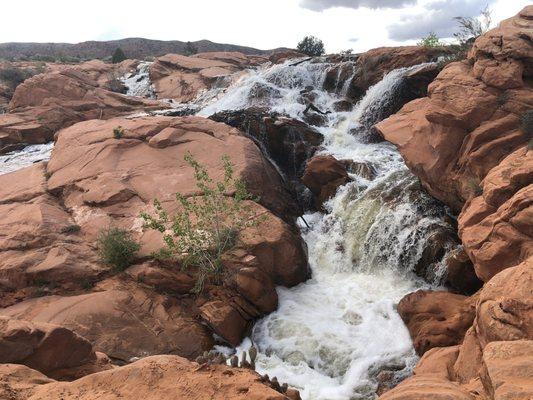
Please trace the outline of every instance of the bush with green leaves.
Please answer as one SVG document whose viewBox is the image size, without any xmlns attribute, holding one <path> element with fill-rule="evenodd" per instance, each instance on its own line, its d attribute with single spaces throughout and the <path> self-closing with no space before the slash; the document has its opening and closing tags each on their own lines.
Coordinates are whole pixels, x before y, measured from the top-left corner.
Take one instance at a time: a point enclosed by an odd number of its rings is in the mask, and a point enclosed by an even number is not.
<svg viewBox="0 0 533 400">
<path fill-rule="evenodd" d="M 527 135 L 530 140 L 533 139 L 533 110 L 528 110 L 521 115 L 520 120 L 520 127 L 523 132 Z"/>
<path fill-rule="evenodd" d="M 305 54 L 309 56 L 320 56 L 324 54 L 325 50 L 323 42 L 319 39 L 313 36 L 306 36 L 303 40 L 298 43 L 297 48 L 298 51 Z"/>
<path fill-rule="evenodd" d="M 124 129 L 122 126 L 118 126 L 113 129 L 113 135 L 115 139 L 120 139 L 123 137 L 124 133 Z"/>
<path fill-rule="evenodd" d="M 0 69 L 0 81 L 5 83 L 13 92 L 18 85 L 22 83 L 27 79 L 31 77 L 38 72 L 31 69 L 27 69 L 12 67 Z"/>
<path fill-rule="evenodd" d="M 252 199 L 243 182 L 234 178 L 234 171 L 233 166 L 228 156 L 222 156 L 224 175 L 222 179 L 216 182 L 210 177 L 206 168 L 197 161 L 189 152 L 185 157 L 185 161 L 193 168 L 196 185 L 202 195 L 186 197 L 178 193 L 176 195 L 179 210 L 174 216 L 169 216 L 158 200 L 154 200 L 155 214 L 141 213 L 145 229 L 152 229 L 161 233 L 166 246 L 153 256 L 159 259 L 170 259 L 179 260 L 185 268 L 192 266 L 198 267 L 198 277 L 193 292 L 200 293 L 207 278 L 219 283 L 223 274 L 222 254 L 234 246 L 239 232 L 247 227 L 256 225 L 259 220 L 254 218 L 255 214 L 246 200 Z"/>
<path fill-rule="evenodd" d="M 136 255 L 140 248 L 140 245 L 134 240 L 129 232 L 123 229 L 112 227 L 100 232 L 97 241 L 98 252 L 101 262 L 106 265 L 110 266 L 117 270 L 122 271 L 132 264 L 135 259 Z"/>
<path fill-rule="evenodd" d="M 427 36 L 423 38 L 418 42 L 418 46 L 421 46 L 429 48 L 439 47 L 443 45 L 442 44 L 439 39 L 437 35 L 433 32 L 430 32 Z"/>
</svg>

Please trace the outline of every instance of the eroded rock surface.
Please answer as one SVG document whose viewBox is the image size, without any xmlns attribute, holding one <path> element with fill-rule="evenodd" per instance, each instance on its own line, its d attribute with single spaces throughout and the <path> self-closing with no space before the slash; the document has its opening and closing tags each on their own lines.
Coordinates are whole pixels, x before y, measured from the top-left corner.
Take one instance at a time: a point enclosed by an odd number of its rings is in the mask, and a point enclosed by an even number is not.
<svg viewBox="0 0 533 400">
<path fill-rule="evenodd" d="M 406 321 L 416 345 L 424 338 L 428 344 L 441 327 L 445 327 L 446 335 L 456 335 L 456 340 L 427 351 L 415 370 L 415 375 L 382 397 L 386 399 L 443 398 L 497 399 L 529 399 L 532 395 L 531 379 L 533 368 L 533 326 L 532 258 L 533 244 L 533 161 L 531 120 L 533 104 L 531 87 L 533 52 L 533 6 L 528 6 L 517 15 L 477 39 L 466 61 L 449 64 L 429 87 L 428 97 L 410 102 L 397 114 L 378 124 L 377 129 L 388 140 L 396 144 L 410 168 L 421 180 L 430 193 L 459 213 L 458 226 L 464 248 L 448 258 L 447 267 L 455 288 L 471 292 L 477 287 L 472 272 L 484 283 L 483 289 L 470 298 L 463 297 L 465 304 L 471 304 L 471 313 L 460 312 L 455 315 L 464 322 L 453 327 L 442 309 L 452 307 L 451 294 L 415 293 L 406 296 L 399 305 L 399 311 Z"/>
<path fill-rule="evenodd" d="M 7 217 L 2 223 L 0 275 L 2 314 L 32 321 L 58 324 L 84 336 L 96 349 L 116 360 L 128 361 L 135 357 L 165 353 L 194 358 L 213 345 L 211 332 L 216 332 L 227 342 L 237 344 L 254 319 L 274 310 L 277 305 L 276 285 L 293 286 L 308 278 L 307 258 L 300 237 L 291 225 L 296 207 L 289 193 L 285 190 L 279 175 L 254 143 L 234 128 L 200 117 L 145 117 L 129 119 L 94 120 L 80 123 L 59 132 L 51 160 L 47 165 L 41 163 L 0 177 L 0 207 Z M 245 182 L 250 192 L 260 197 L 260 204 L 250 203 L 251 208 L 262 222 L 240 233 L 235 247 L 223 257 L 228 273 L 222 284 L 207 282 L 203 296 L 195 297 L 189 294 L 196 281 L 196 270 L 183 271 L 180 265 L 166 265 L 144 259 L 163 246 L 161 239 L 152 232 L 143 232 L 140 211 L 151 211 L 151 202 L 156 198 L 171 211 L 176 203 L 174 195 L 178 192 L 185 196 L 201 196 L 195 182 L 193 169 L 182 158 L 189 152 L 207 168 L 214 180 L 223 177 L 221 155 L 229 155 L 234 166 L 234 175 Z M 100 263 L 96 250 L 98 232 L 109 226 L 118 226 L 130 231 L 142 246 L 137 264 L 119 274 Z M 119 126 L 122 133 L 118 138 L 114 132 Z"/>
<path fill-rule="evenodd" d="M 289 400 L 289 398 L 266 385 L 258 374 L 250 370 L 219 365 L 208 365 L 200 366 L 183 358 L 169 355 L 159 355 L 145 358 L 126 366 L 90 375 L 72 382 L 57 382 L 28 367 L 12 364 L 0 364 L 0 397 L 7 400 L 45 400 L 49 399 L 80 400 L 110 400 L 118 398 L 156 400 L 164 399 L 223 400 L 253 399 L 258 400 Z"/>
</svg>

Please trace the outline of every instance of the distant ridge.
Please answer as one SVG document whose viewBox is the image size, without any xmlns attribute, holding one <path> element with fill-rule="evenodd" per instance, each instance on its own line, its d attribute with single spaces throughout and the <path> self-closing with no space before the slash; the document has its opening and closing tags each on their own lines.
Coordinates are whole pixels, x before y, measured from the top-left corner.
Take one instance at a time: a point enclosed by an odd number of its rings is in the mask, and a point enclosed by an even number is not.
<svg viewBox="0 0 533 400">
<path fill-rule="evenodd" d="M 66 43 L 0 43 L 0 59 L 32 59 L 46 57 L 59 58 L 64 57 L 82 59 L 105 59 L 111 56 L 115 49 L 120 47 L 128 58 L 141 59 L 148 57 L 155 57 L 170 53 L 184 54 L 187 42 L 154 40 L 141 38 L 127 38 L 118 40 L 104 41 L 88 41 L 74 44 Z M 192 42 L 199 52 L 226 51 L 235 51 L 247 54 L 267 54 L 276 50 L 262 50 L 244 46 L 217 43 L 206 40 Z"/>
</svg>

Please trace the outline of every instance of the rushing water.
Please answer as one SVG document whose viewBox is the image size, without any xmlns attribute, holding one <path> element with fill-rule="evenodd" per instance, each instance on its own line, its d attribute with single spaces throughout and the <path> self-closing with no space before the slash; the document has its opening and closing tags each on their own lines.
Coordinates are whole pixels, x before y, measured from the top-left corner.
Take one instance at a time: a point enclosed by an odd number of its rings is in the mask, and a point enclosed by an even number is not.
<svg viewBox="0 0 533 400">
<path fill-rule="evenodd" d="M 53 143 L 46 143 L 48 144 L 31 145 L 26 147 L 22 150 L 0 155 L 0 175 L 20 169 L 40 161 L 45 161 L 49 159 L 53 147 Z"/>
<path fill-rule="evenodd" d="M 121 80 L 127 88 L 127 96 L 134 96 L 150 98 L 155 98 L 155 94 L 153 86 L 150 79 L 149 71 L 151 62 L 140 62 L 135 73 L 129 73 L 123 77 Z"/>
<path fill-rule="evenodd" d="M 352 174 L 353 181 L 338 190 L 337 195 L 326 204 L 327 214 L 315 213 L 304 216 L 310 228 L 301 225 L 303 237 L 308 247 L 312 279 L 294 288 L 278 288 L 279 310 L 257 322 L 250 337 L 236 351 L 247 350 L 253 342 L 260 350 L 255 369 L 299 389 L 303 399 L 370 399 L 376 397 L 377 377 L 380 371 L 389 371 L 395 381 L 409 375 L 417 359 L 407 330 L 395 309 L 395 305 L 405 294 L 430 285 L 414 275 L 414 267 L 420 258 L 427 238 L 436 229 L 445 225 L 444 219 L 445 211 L 420 189 L 417 179 L 410 173 L 396 149 L 388 143 L 369 144 L 365 139 L 367 127 L 381 116 L 380 109 L 393 98 L 407 69 L 394 70 L 370 90 L 351 112 L 333 112 L 333 104 L 342 98 L 344 87 L 338 95 L 321 90 L 329 64 L 305 62 L 296 66 L 278 65 L 255 72 L 228 90 L 224 97 L 204 108 L 199 114 L 208 115 L 218 111 L 262 106 L 302 119 L 306 106 L 301 93 L 312 91 L 314 105 L 324 111 L 330 111 L 326 126 L 319 128 L 325 137 L 323 153 L 369 166 L 376 173 L 372 181 Z M 442 271 L 436 267 L 433 284 L 438 284 L 442 278 Z"/>
<path fill-rule="evenodd" d="M 394 381 L 409 375 L 417 359 L 408 333 L 394 306 L 405 294 L 420 288 L 439 285 L 444 275 L 438 264 L 433 270 L 433 282 L 428 283 L 415 276 L 413 270 L 431 233 L 440 227 L 445 227 L 445 210 L 422 191 L 416 178 L 410 173 L 396 149 L 388 143 L 367 143 L 368 127 L 383 117 L 381 111 L 395 96 L 408 69 L 392 71 L 366 93 L 351 112 L 334 112 L 334 105 L 345 96 L 348 85 L 338 83 L 335 94 L 321 90 L 330 64 L 305 62 L 296 65 L 286 64 L 262 67 L 255 71 L 250 71 L 228 87 L 223 84 L 200 96 L 197 102 L 179 107 L 200 108 L 199 115 L 208 116 L 220 110 L 237 110 L 255 105 L 303 119 L 309 97 L 320 110 L 327 111 L 325 126 L 318 128 L 325 138 L 322 153 L 368 166 L 375 177 L 362 177 L 351 173 L 352 181 L 338 190 L 337 194 L 326 204 L 327 213 L 311 213 L 304 217 L 309 226 L 301 224 L 302 235 L 308 247 L 312 279 L 294 288 L 278 288 L 279 300 L 278 310 L 257 322 L 251 335 L 236 349 L 237 353 L 247 350 L 253 343 L 260 351 L 255 365 L 257 370 L 299 389 L 304 400 L 374 399 L 380 371 L 387 371 Z M 0 174 L 12 171 L 40 160 L 48 159 L 53 144 L 30 146 L 19 152 L 0 156 Z M 149 64 L 140 64 L 137 74 L 124 78 L 130 95 L 151 96 L 151 84 L 147 73 Z"/>
</svg>

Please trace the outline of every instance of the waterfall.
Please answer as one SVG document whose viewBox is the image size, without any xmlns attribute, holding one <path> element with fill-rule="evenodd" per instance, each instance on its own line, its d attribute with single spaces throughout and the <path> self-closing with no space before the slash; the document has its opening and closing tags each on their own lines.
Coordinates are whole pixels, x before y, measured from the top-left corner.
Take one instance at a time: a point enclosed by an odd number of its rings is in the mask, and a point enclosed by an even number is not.
<svg viewBox="0 0 533 400">
<path fill-rule="evenodd" d="M 129 73 L 120 79 L 126 87 L 128 96 L 134 96 L 155 99 L 155 95 L 153 86 L 151 82 L 149 72 L 152 62 L 140 62 L 135 73 Z"/>
<path fill-rule="evenodd" d="M 313 275 L 310 280 L 294 288 L 278 288 L 279 309 L 257 322 L 250 337 L 236 349 L 237 353 L 247 350 L 253 343 L 260 351 L 255 365 L 257 370 L 299 389 L 303 399 L 326 400 L 370 399 L 376 397 L 379 373 L 386 370 L 392 381 L 398 381 L 409 375 L 417 360 L 408 331 L 394 307 L 404 295 L 417 289 L 434 287 L 442 281 L 442 267 L 433 271 L 434 281 L 430 284 L 415 275 L 414 270 L 429 237 L 438 228 L 450 228 L 445 221 L 446 210 L 424 192 L 394 147 L 387 143 L 367 143 L 369 125 L 383 118 L 382 110 L 393 98 L 409 68 L 392 71 L 368 91 L 351 112 L 335 112 L 332 105 L 342 99 L 342 95 L 323 91 L 321 83 L 329 65 L 306 62 L 293 67 L 285 64 L 254 72 L 227 92 L 226 96 L 205 107 L 199 114 L 208 115 L 218 111 L 256 106 L 258 101 L 274 110 L 301 119 L 306 105 L 301 96 L 303 90 L 313 93 L 314 104 L 323 110 L 329 111 L 327 125 L 319 128 L 325 139 L 323 153 L 371 167 L 375 174 L 373 180 L 351 174 L 352 181 L 338 190 L 337 194 L 325 204 L 328 213 L 314 213 L 304 216 L 310 227 L 301 226 L 302 235 L 309 249 L 309 260 Z M 259 86 L 263 91 L 262 99 L 255 95 Z"/>
<path fill-rule="evenodd" d="M 18 170 L 40 161 L 47 161 L 50 157 L 53 146 L 53 143 L 48 143 L 46 144 L 30 145 L 19 151 L 14 151 L 0 156 L 0 175 Z"/>
</svg>

